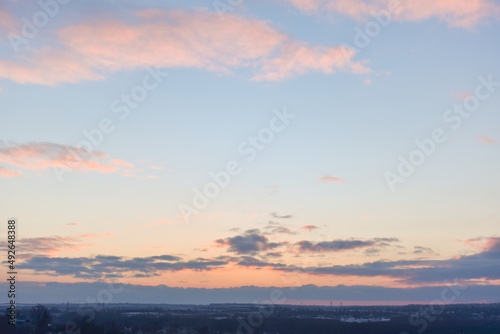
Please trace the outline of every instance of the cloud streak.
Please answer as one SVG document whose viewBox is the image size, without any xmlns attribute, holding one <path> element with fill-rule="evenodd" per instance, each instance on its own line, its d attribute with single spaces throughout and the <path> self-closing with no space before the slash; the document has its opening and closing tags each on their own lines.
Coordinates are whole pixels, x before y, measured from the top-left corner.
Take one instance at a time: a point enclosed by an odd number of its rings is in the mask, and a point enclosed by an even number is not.
<svg viewBox="0 0 500 334">
<path fill-rule="evenodd" d="M 18 171 L 14 171 L 6 168 L 2 166 L 0 166 L 0 176 L 3 177 L 7 178 L 14 177 L 20 177 L 22 174 L 22 172 Z"/>
<path fill-rule="evenodd" d="M 479 141 L 484 144 L 495 144 L 496 142 L 497 141 L 485 135 L 481 135 L 479 138 Z"/>
<path fill-rule="evenodd" d="M 79 147 L 48 142 L 32 142 L 24 144 L 10 144 L 0 141 L 0 163 L 17 167 L 26 170 L 43 170 L 51 168 L 62 168 L 80 172 L 115 173 L 130 174 L 130 169 L 133 165 L 125 161 L 116 159 L 107 162 L 109 157 L 106 153 L 95 151 L 90 152 Z M 21 176 L 21 171 L 11 171 L 0 165 L 0 175 L 6 177 Z"/>
<path fill-rule="evenodd" d="M 269 221 L 268 225 L 264 227 L 264 235 L 269 235 L 286 234 L 293 235 L 298 233 L 296 232 L 295 232 L 288 228 L 284 226 L 281 226 L 281 224 L 276 222 L 270 221 Z"/>
<path fill-rule="evenodd" d="M 106 233 L 101 234 L 91 234 L 79 235 L 70 237 L 56 236 L 25 238 L 21 238 L 17 240 L 17 248 L 22 249 L 22 253 L 17 256 L 20 259 L 28 259 L 38 255 L 51 256 L 54 254 L 64 252 L 74 252 L 84 250 L 82 249 L 96 245 L 95 243 L 83 243 L 87 239 L 94 239 L 114 237 L 112 234 Z M 7 245 L 0 247 L 0 250 L 7 251 Z"/>
<path fill-rule="evenodd" d="M 496 17 L 500 11 L 500 7 L 492 1 L 482 0 L 422 0 L 418 1 L 404 0 L 292 0 L 286 0 L 293 6 L 303 12 L 311 14 L 327 12 L 341 15 L 349 17 L 359 21 L 366 19 L 373 13 L 380 13 L 389 9 L 394 9 L 394 18 L 398 21 L 416 22 L 435 18 L 446 23 L 449 27 L 457 27 L 470 29 L 481 23 Z"/>
<path fill-rule="evenodd" d="M 299 228 L 303 229 L 307 231 L 311 231 L 314 230 L 319 229 L 319 227 L 314 225 L 306 225 Z"/>
<path fill-rule="evenodd" d="M 350 250 L 355 250 L 370 247 L 384 247 L 389 246 L 390 243 L 398 242 L 400 240 L 396 238 L 376 238 L 369 240 L 335 240 L 331 241 L 313 242 L 304 240 L 296 243 L 295 244 L 300 252 L 336 252 Z"/>
<path fill-rule="evenodd" d="M 144 277 L 148 277 L 157 276 L 160 271 L 178 271 L 187 269 L 197 271 L 209 270 L 226 265 L 227 261 L 204 259 L 201 258 L 183 262 L 180 257 L 171 255 L 163 255 L 129 259 L 124 257 L 99 255 L 91 258 L 87 257 L 70 258 L 64 257 L 43 257 L 39 256 L 33 257 L 19 265 L 20 268 L 50 275 L 67 275 L 84 279 L 96 279 L 101 278 L 134 276 L 140 273 Z"/>
<path fill-rule="evenodd" d="M 319 179 L 323 182 L 342 182 L 345 180 L 340 178 L 327 175 L 320 178 L 322 179 Z"/>
<path fill-rule="evenodd" d="M 270 215 L 274 218 L 279 219 L 288 219 L 293 218 L 293 216 L 289 214 L 287 215 L 279 215 L 278 213 L 274 212 L 273 211 Z"/>
<path fill-rule="evenodd" d="M 237 69 L 248 68 L 253 71 L 252 81 L 277 81 L 311 72 L 318 72 L 330 74 L 340 70 L 358 74 L 371 72 L 364 63 L 352 60 L 356 52 L 344 46 L 319 46 L 295 39 L 271 27 L 267 21 L 246 18 L 233 14 L 227 13 L 222 21 L 216 13 L 203 10 L 193 11 L 148 9 L 135 12 L 133 24 L 122 20 L 99 20 L 93 19 L 83 23 L 62 28 L 56 33 L 58 47 L 50 46 L 34 50 L 29 57 L 10 60 L 0 60 L 0 76 L 21 83 L 32 83 L 46 85 L 57 85 L 63 83 L 73 83 L 86 80 L 103 80 L 107 72 L 127 71 L 139 68 L 153 67 L 170 68 L 191 68 L 202 69 L 220 74 L 231 74 Z"/>
</svg>

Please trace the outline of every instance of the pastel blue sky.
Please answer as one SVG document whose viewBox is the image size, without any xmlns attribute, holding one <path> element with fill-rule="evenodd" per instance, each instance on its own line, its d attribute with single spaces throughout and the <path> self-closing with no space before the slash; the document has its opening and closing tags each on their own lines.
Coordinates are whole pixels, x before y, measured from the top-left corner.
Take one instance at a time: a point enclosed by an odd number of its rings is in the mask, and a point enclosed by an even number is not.
<svg viewBox="0 0 500 334">
<path fill-rule="evenodd" d="M 307 271 L 300 279 L 301 285 L 367 285 L 396 288 L 435 286 L 456 279 L 463 285 L 483 284 L 497 290 L 500 277 L 489 269 L 497 264 L 499 211 L 500 74 L 498 64 L 499 5 L 495 1 L 479 0 L 390 1 L 376 0 L 177 1 L 125 1 L 118 7 L 111 1 L 46 0 L 41 3 L 8 0 L 0 4 L 0 174 L 3 220 L 13 216 L 19 220 L 20 267 L 28 281 L 71 283 L 113 279 L 116 275 L 130 284 L 218 288 L 257 286 L 288 286 L 283 274 Z M 468 264 L 477 267 L 477 275 L 468 275 Z"/>
</svg>

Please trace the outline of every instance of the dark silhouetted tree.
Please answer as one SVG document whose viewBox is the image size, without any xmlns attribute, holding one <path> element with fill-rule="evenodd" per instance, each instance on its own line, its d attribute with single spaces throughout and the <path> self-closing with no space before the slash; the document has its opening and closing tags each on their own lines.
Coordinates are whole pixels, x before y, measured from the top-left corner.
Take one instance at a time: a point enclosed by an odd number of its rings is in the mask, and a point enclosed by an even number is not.
<svg viewBox="0 0 500 334">
<path fill-rule="evenodd" d="M 43 334 L 48 331 L 48 328 L 51 321 L 51 317 L 50 313 L 45 306 L 41 305 L 36 305 L 31 309 L 30 313 L 30 317 L 32 320 L 33 324 L 35 328 L 35 334 Z"/>
</svg>

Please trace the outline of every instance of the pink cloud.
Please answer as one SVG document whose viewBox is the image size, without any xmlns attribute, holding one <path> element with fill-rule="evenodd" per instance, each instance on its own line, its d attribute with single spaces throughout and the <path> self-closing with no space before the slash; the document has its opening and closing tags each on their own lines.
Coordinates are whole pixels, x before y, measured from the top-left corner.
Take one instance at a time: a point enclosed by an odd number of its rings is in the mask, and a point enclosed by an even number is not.
<svg viewBox="0 0 500 334">
<path fill-rule="evenodd" d="M 123 172 L 122 168 L 106 163 L 108 156 L 106 153 L 96 151 L 92 152 L 87 151 L 79 147 L 45 142 L 39 142 L 24 144 L 14 144 L 10 145 L 0 142 L 0 163 L 11 165 L 27 170 L 42 170 L 50 168 L 62 168 L 82 172 L 91 172 L 106 173 Z M 110 162 L 116 164 L 117 160 L 120 166 L 133 166 L 131 163 L 116 159 Z M 6 168 L 0 167 L 0 171 Z M 8 175 L 10 173 L 6 172 L 4 174 Z"/>
<path fill-rule="evenodd" d="M 500 250 L 500 237 L 481 237 L 477 238 L 473 238 L 464 240 L 459 240 L 457 241 L 462 242 L 465 244 L 482 252 L 487 251 L 489 251 Z"/>
<path fill-rule="evenodd" d="M 399 1 L 400 5 L 392 0 L 287 0 L 290 4 L 303 11 L 308 13 L 315 12 L 319 13 L 326 11 L 347 16 L 357 20 L 367 19 L 373 13 L 379 13 L 384 10 L 394 9 L 393 17 L 398 21 L 418 21 L 435 18 L 447 23 L 451 27 L 471 28 L 484 21 L 489 18 L 495 18 L 500 11 L 500 7 L 492 1 L 484 0 L 437 0 Z"/>
<path fill-rule="evenodd" d="M 366 2 L 358 0 L 337 0 L 335 1 L 326 1 L 325 6 L 327 10 L 337 12 L 343 15 L 349 16 L 355 19 L 360 20 L 367 15 L 372 12 L 376 12 L 380 10 L 383 5 L 372 2 Z"/>
<path fill-rule="evenodd" d="M 400 19 L 411 21 L 418 21 L 431 18 L 436 17 L 445 22 L 452 27 L 456 27 L 471 28 L 487 18 L 492 17 L 499 11 L 499 7 L 492 2 L 484 0 L 422 0 L 417 2 L 409 1 L 401 7 Z"/>
<path fill-rule="evenodd" d="M 481 135 L 479 138 L 479 140 L 481 143 L 490 144 L 495 144 L 496 142 L 497 141 L 485 135 Z"/>
<path fill-rule="evenodd" d="M 150 169 L 159 170 L 163 170 L 164 168 L 162 166 L 150 165 L 149 167 Z"/>
<path fill-rule="evenodd" d="M 73 222 L 75 223 L 69 223 L 64 225 L 65 227 L 72 226 L 77 226 L 82 224 L 78 222 Z"/>
<path fill-rule="evenodd" d="M 491 251 L 500 250 L 500 237 L 489 237 L 486 242 L 485 245 L 485 249 L 489 251 Z"/>
<path fill-rule="evenodd" d="M 321 181 L 324 182 L 342 182 L 345 180 L 337 177 L 335 177 L 326 175 L 326 176 L 321 177 Z"/>
<path fill-rule="evenodd" d="M 109 162 L 111 163 L 109 164 L 121 167 L 132 168 L 134 167 L 134 165 L 128 162 L 124 161 L 120 159 L 115 159 Z"/>
<path fill-rule="evenodd" d="M 0 76 L 21 83 L 33 83 L 49 85 L 86 80 L 97 80 L 104 79 L 103 73 L 144 68 L 150 66 L 164 68 L 197 68 L 224 74 L 230 74 L 236 69 L 248 67 L 254 71 L 253 80 L 280 80 L 293 76 L 315 71 L 331 74 L 338 69 L 358 73 L 365 73 L 370 70 L 363 64 L 352 60 L 355 55 L 354 51 L 345 47 L 327 47 L 311 45 L 293 38 L 272 28 L 267 21 L 246 18 L 233 14 L 226 13 L 222 21 L 217 13 L 205 11 L 191 12 L 176 10 L 144 10 L 136 12 L 137 23 L 131 24 L 116 20 L 92 20 L 88 22 L 60 29 L 57 34 L 61 46 L 57 49 L 48 47 L 34 51 L 30 57 L 10 61 L 0 60 Z"/>
<path fill-rule="evenodd" d="M 46 48 L 33 51 L 30 58 L 23 57 L 22 60 L 18 59 L 14 61 L 4 60 L 0 60 L 0 77 L 7 78 L 22 84 L 26 83 L 30 83 L 46 85 L 56 85 L 63 82 L 68 83 L 74 83 L 86 80 L 103 80 L 105 76 L 93 70 L 83 56 L 72 52 L 57 50 L 46 47 Z M 61 70 L 54 71 L 54 67 Z"/>
<path fill-rule="evenodd" d="M 252 80 L 259 81 L 279 81 L 297 75 L 305 74 L 311 71 L 316 71 L 330 74 L 339 69 L 347 70 L 357 74 L 369 73 L 370 69 L 358 62 L 352 62 L 351 59 L 356 53 L 352 50 L 344 46 L 336 47 L 330 47 L 310 46 L 304 43 L 290 43 L 282 48 L 281 52 L 278 57 L 270 59 L 264 60 L 261 73 L 254 76 Z"/>
<path fill-rule="evenodd" d="M 306 12 L 310 12 L 317 11 L 320 6 L 322 1 L 320 0 L 288 0 L 293 6 L 302 11 Z"/>
<path fill-rule="evenodd" d="M 461 100 L 463 100 L 472 95 L 470 94 L 472 93 L 468 92 L 460 93 L 452 92 L 451 95 L 455 98 Z"/>
<path fill-rule="evenodd" d="M 312 225 L 305 225 L 307 226 L 303 226 L 299 228 L 309 231 L 311 231 L 319 228 L 318 226 Z"/>
<path fill-rule="evenodd" d="M 5 168 L 1 166 L 0 167 L 0 176 L 3 177 L 18 177 L 22 175 L 23 174 L 19 171 L 15 171 Z"/>
</svg>

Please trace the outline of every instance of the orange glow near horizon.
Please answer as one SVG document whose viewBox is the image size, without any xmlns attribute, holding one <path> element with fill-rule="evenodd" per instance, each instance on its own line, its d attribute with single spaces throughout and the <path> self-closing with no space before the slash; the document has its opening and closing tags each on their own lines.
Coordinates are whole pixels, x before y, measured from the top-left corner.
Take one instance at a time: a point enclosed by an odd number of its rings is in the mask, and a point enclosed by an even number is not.
<svg viewBox="0 0 500 334">
<path fill-rule="evenodd" d="M 146 277 L 131 277 L 107 279 L 102 280 L 109 283 L 115 281 L 128 284 L 150 286 L 165 285 L 170 287 L 193 288 L 229 288 L 245 286 L 270 287 L 297 287 L 306 285 L 327 286 L 343 285 L 348 286 L 380 286 L 398 288 L 411 288 L 425 286 L 438 286 L 439 284 L 418 284 L 411 285 L 398 282 L 398 278 L 394 278 L 381 276 L 369 277 L 322 275 L 314 275 L 298 272 L 286 272 L 270 269 L 238 268 L 219 268 L 209 271 L 195 271 L 188 269 L 173 272 L 165 271 L 156 276 Z M 23 275 L 25 281 L 38 281 L 68 283 L 85 282 L 92 282 L 92 279 L 83 279 L 67 276 L 55 276 L 44 274 L 36 274 L 26 271 Z"/>
</svg>

